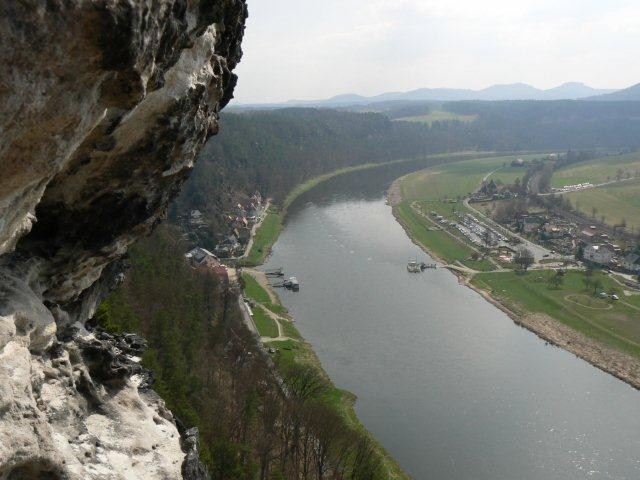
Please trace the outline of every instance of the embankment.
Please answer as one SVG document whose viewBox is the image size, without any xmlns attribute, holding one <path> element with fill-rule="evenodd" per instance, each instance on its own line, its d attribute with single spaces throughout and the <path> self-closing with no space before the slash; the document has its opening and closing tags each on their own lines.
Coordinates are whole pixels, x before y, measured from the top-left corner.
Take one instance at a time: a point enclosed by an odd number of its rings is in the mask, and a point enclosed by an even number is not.
<svg viewBox="0 0 640 480">
<path fill-rule="evenodd" d="M 543 340 L 570 352 L 594 366 L 614 376 L 635 388 L 640 390 L 640 360 L 636 357 L 608 346 L 577 331 L 555 319 L 547 315 L 534 312 L 517 313 L 504 303 L 493 297 L 489 291 L 472 282 L 468 275 L 456 270 L 450 270 L 459 278 L 460 283 L 478 292 L 481 296 L 508 315 L 516 324 L 534 333 Z M 400 177 L 392 184 L 388 192 L 388 203 L 392 208 L 393 215 L 414 243 L 436 260 L 441 261 L 429 246 L 422 243 L 404 220 L 398 213 L 398 206 L 403 200 L 401 184 L 404 177 Z"/>
</svg>

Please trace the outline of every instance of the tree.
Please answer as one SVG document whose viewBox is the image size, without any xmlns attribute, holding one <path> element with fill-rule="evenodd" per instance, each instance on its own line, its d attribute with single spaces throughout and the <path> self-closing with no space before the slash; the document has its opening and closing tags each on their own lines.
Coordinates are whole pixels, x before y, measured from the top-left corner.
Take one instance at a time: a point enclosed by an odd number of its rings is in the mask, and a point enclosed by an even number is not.
<svg viewBox="0 0 640 480">
<path fill-rule="evenodd" d="M 493 242 L 493 236 L 491 232 L 488 228 L 485 228 L 482 234 L 482 239 L 485 249 L 487 249 L 488 250 L 491 246 Z"/>
<path fill-rule="evenodd" d="M 587 268 L 584 272 L 584 276 L 583 281 L 585 285 L 585 289 L 588 290 L 590 289 L 592 283 L 593 271 L 591 268 Z"/>
<path fill-rule="evenodd" d="M 564 273 L 562 270 L 558 270 L 554 272 L 550 271 L 548 282 L 549 282 L 550 286 L 553 286 L 553 288 L 557 289 L 563 284 L 564 280 Z"/>
<path fill-rule="evenodd" d="M 598 293 L 598 292 L 602 287 L 602 281 L 600 278 L 596 278 L 593 282 L 594 291 L 594 295 Z"/>
<path fill-rule="evenodd" d="M 523 248 L 518 249 L 514 258 L 514 263 L 519 266 L 522 270 L 526 271 L 535 261 L 535 258 L 531 250 L 530 250 L 525 247 L 521 247 Z"/>
</svg>

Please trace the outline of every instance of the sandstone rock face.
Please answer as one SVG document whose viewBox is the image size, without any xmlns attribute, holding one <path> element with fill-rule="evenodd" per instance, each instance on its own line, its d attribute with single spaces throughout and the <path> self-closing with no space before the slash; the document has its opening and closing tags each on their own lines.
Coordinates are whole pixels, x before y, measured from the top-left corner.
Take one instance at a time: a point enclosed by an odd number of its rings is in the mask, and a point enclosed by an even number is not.
<svg viewBox="0 0 640 480">
<path fill-rule="evenodd" d="M 240 44 L 247 14 L 245 0 L 25 0 L 0 3 L 0 479 L 157 479 L 206 478 L 197 461 L 197 440 L 191 430 L 182 442 L 170 413 L 146 384 L 129 339 L 114 339 L 85 330 L 84 325 L 106 293 L 119 282 L 119 260 L 133 241 L 148 232 L 161 220 L 168 204 L 187 177 L 205 140 L 218 129 L 218 113 L 231 98 L 236 79 L 232 72 L 241 56 Z"/>
</svg>

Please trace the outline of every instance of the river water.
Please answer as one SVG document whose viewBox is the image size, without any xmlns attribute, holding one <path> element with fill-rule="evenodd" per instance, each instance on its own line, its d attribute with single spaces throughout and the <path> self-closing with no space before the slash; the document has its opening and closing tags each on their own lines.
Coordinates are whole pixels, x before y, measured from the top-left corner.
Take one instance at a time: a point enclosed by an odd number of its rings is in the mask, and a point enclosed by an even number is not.
<svg viewBox="0 0 640 480">
<path fill-rule="evenodd" d="M 334 383 L 357 394 L 356 410 L 359 418 L 408 473 L 417 479 L 471 480 L 640 479 L 640 393 L 563 350 L 548 345 L 533 334 L 513 324 L 507 316 L 470 289 L 459 285 L 455 276 L 443 269 L 413 275 L 406 272 L 406 262 L 417 254 L 422 261 L 430 260 L 410 241 L 385 204 L 384 194 L 391 180 L 418 166 L 407 164 L 338 176 L 301 196 L 291 208 L 284 229 L 265 268 L 284 266 L 287 275 L 297 275 L 303 285 L 299 293 L 278 292 L 296 320 L 300 332 L 311 343 Z"/>
</svg>

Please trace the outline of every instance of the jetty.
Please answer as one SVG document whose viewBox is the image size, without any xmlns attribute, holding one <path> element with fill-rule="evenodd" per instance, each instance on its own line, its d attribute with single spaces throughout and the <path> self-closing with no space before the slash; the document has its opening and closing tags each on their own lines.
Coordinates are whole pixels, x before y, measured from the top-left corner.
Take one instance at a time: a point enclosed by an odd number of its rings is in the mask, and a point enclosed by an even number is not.
<svg viewBox="0 0 640 480">
<path fill-rule="evenodd" d="M 284 275 L 284 271 L 282 267 L 277 268 L 268 270 L 265 271 L 265 275 L 271 277 L 283 277 Z"/>
</svg>

